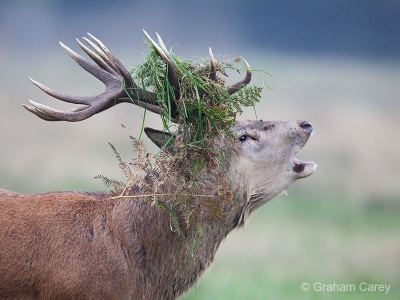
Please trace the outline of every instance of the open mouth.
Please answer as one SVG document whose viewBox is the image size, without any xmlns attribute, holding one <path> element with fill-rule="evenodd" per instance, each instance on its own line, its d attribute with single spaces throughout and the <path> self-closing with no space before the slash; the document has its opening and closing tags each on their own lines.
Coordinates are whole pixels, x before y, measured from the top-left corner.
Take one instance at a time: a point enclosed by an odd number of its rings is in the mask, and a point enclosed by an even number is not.
<svg viewBox="0 0 400 300">
<path fill-rule="evenodd" d="M 301 149 L 302 148 L 298 148 L 294 153 L 291 158 L 291 161 L 293 166 L 293 170 L 296 174 L 298 178 L 302 178 L 307 177 L 314 173 L 317 167 L 316 163 L 312 161 L 305 161 L 298 159 L 294 157 Z"/>
</svg>

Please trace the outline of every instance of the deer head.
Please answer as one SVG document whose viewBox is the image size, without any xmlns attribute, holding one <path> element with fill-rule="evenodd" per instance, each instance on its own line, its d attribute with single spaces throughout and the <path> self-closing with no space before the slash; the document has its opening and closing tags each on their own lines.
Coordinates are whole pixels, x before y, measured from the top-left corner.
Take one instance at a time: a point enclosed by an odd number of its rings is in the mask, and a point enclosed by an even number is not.
<svg viewBox="0 0 400 300">
<path fill-rule="evenodd" d="M 252 211 L 287 189 L 291 183 L 300 178 L 307 177 L 313 173 L 317 165 L 313 162 L 306 162 L 299 160 L 294 157 L 306 143 L 313 130 L 312 126 L 306 121 L 248 121 L 236 121 L 232 127 L 230 137 L 219 136 L 215 142 L 225 149 L 235 154 L 227 169 L 228 177 L 233 190 L 244 200 L 237 221 L 237 225 L 242 225 Z M 23 105 L 26 109 L 41 118 L 48 121 L 65 121 L 74 122 L 83 120 L 120 103 L 132 103 L 157 114 L 162 114 L 165 108 L 161 107 L 153 93 L 141 88 L 132 78 L 130 73 L 101 41 L 89 34 L 93 41 L 83 38 L 93 51 L 77 40 L 79 45 L 95 63 L 89 61 L 64 45 L 60 43 L 67 52 L 81 67 L 104 83 L 106 87 L 106 91 L 99 95 L 88 97 L 72 96 L 64 95 L 52 90 L 31 78 L 30 80 L 37 86 L 49 95 L 66 102 L 84 105 L 69 111 L 59 111 L 30 100 L 31 106 Z M 162 40 L 157 33 L 158 44 L 144 31 L 147 38 L 167 66 L 167 78 L 173 90 L 172 100 L 168 108 L 170 121 L 175 122 L 180 117 L 176 104 L 180 101 L 181 95 L 178 73 Z M 173 151 L 173 142 L 171 147 L 171 141 L 175 141 L 175 135 L 167 132 L 146 128 L 145 132 L 156 145 L 169 151 Z M 227 87 L 227 95 L 231 95 L 237 92 L 251 80 L 252 74 L 249 64 L 244 60 L 246 68 L 246 74 L 244 79 Z M 210 71 L 208 76 L 209 80 L 218 82 L 216 62 L 210 48 Z"/>
</svg>

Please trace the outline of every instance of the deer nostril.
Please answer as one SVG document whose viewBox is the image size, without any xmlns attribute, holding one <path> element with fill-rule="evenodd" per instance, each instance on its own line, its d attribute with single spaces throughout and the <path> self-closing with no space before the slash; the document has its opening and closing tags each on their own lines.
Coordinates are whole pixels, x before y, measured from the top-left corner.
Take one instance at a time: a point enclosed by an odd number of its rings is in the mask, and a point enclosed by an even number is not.
<svg viewBox="0 0 400 300">
<path fill-rule="evenodd" d="M 313 128 L 311 124 L 309 122 L 305 121 L 301 123 L 300 126 L 302 128 L 309 134 L 311 134 L 313 130 Z"/>
</svg>

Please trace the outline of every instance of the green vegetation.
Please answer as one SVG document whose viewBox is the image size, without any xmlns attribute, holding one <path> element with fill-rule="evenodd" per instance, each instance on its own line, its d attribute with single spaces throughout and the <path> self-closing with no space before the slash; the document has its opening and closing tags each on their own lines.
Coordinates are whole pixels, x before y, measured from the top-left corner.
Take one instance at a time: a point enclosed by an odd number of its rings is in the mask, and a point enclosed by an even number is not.
<svg viewBox="0 0 400 300">
<path fill-rule="evenodd" d="M 244 86 L 237 92 L 231 95 L 228 93 L 228 89 L 225 85 L 225 79 L 217 75 L 214 81 L 210 78 L 211 64 L 209 59 L 200 59 L 196 62 L 189 60 L 185 60 L 170 52 L 168 56 L 177 71 L 181 97 L 175 101 L 179 117 L 177 121 L 179 131 L 183 134 L 184 142 L 200 146 L 203 141 L 227 131 L 235 120 L 237 115 L 242 112 L 244 107 L 254 106 L 260 100 L 262 88 L 248 85 Z M 167 65 L 154 48 L 150 47 L 149 53 L 141 64 L 133 68 L 132 76 L 142 88 L 153 91 L 157 102 L 164 110 L 162 117 L 165 130 L 170 130 L 171 104 L 174 100 L 174 88 L 169 84 Z M 233 69 L 239 72 L 242 68 L 232 66 L 233 61 L 237 63 L 242 59 L 237 58 L 232 60 L 219 60 L 215 62 L 217 72 L 225 77 L 227 69 Z"/>
<path fill-rule="evenodd" d="M 388 209 L 372 210 L 363 205 L 359 206 L 352 203 L 351 199 L 295 199 L 291 196 L 275 199 L 256 212 L 245 229 L 233 232 L 226 240 L 217 254 L 214 265 L 208 270 L 196 288 L 192 289 L 188 295 L 182 296 L 180 300 L 223 299 L 237 300 L 242 299 L 262 300 L 270 299 L 399 299 L 400 291 L 400 221 L 398 217 L 400 210 L 400 205 Z M 313 285 L 318 283 L 331 284 L 347 284 L 354 285 L 356 291 L 315 291 Z M 376 284 L 390 284 L 389 292 L 363 291 L 359 288 L 361 283 Z M 311 283 L 310 291 L 305 292 L 300 289 L 303 282 Z"/>
<path fill-rule="evenodd" d="M 193 172 L 199 172 L 205 167 L 214 168 L 221 159 L 221 151 L 209 142 L 222 134 L 229 135 L 229 130 L 236 119 L 237 115 L 241 113 L 245 107 L 254 107 L 256 103 L 260 101 L 262 88 L 245 84 L 240 86 L 234 94 L 225 83 L 227 69 L 233 69 L 239 72 L 242 68 L 233 66 L 233 62 L 238 63 L 242 58 L 230 60 L 213 60 L 213 64 L 207 59 L 201 59 L 197 61 L 185 60 L 171 52 L 164 51 L 176 71 L 179 84 L 179 93 L 168 78 L 168 65 L 160 56 L 159 51 L 150 44 L 150 51 L 142 63 L 134 67 L 132 71 L 132 77 L 142 88 L 153 92 L 156 101 L 163 110 L 161 116 L 165 131 L 170 131 L 172 127 L 179 135 L 179 143 L 175 145 L 175 153 L 180 156 L 182 173 Z M 246 62 L 245 72 L 251 72 Z M 190 165 L 193 170 L 186 170 Z"/>
</svg>

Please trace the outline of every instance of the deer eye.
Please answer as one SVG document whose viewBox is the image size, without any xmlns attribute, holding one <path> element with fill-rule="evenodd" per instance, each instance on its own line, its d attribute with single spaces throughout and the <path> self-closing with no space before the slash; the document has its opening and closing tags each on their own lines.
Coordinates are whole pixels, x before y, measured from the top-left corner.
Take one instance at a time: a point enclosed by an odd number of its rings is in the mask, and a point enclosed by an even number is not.
<svg viewBox="0 0 400 300">
<path fill-rule="evenodd" d="M 239 141 L 243 142 L 249 137 L 246 135 L 242 135 L 239 137 Z"/>
</svg>

